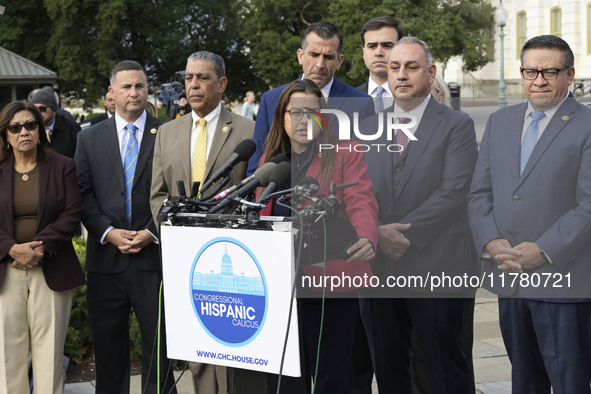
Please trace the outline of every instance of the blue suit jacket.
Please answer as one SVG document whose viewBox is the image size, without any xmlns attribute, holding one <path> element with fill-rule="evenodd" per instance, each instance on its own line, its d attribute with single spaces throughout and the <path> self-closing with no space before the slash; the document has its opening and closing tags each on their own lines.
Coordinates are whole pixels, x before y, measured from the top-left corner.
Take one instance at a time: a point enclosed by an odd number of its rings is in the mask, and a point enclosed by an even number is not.
<svg viewBox="0 0 591 394">
<path fill-rule="evenodd" d="M 496 238 L 506 239 L 514 246 L 524 242 L 536 242 L 555 264 L 544 264 L 528 273 L 540 275 L 541 285 L 520 286 L 519 295 L 526 297 L 547 298 L 558 297 L 590 297 L 591 249 L 591 110 L 569 96 L 559 108 L 540 137 L 521 176 L 519 174 L 521 137 L 527 103 L 511 106 L 493 113 L 489 118 L 482 142 L 469 196 L 470 221 L 477 251 L 481 253 L 488 242 Z M 485 286 L 500 295 L 515 295 L 519 279 L 511 286 L 511 277 L 505 275 L 504 287 L 499 279 L 501 272 L 494 261 L 485 258 L 484 268 L 487 273 L 493 273 L 494 282 L 485 281 Z M 570 286 L 560 275 L 571 273 Z M 550 280 L 544 286 L 544 281 L 550 275 Z"/>
<path fill-rule="evenodd" d="M 467 116 L 438 103 L 431 97 L 415 133 L 417 140 L 410 143 L 402 156 L 397 152 L 389 152 L 383 147 L 379 152 L 371 151 L 365 154 L 379 207 L 378 225 L 394 223 L 411 223 L 411 229 L 403 233 L 411 242 L 409 249 L 398 261 L 394 261 L 379 250 L 372 268 L 374 272 L 384 278 L 391 275 L 408 277 L 412 275 L 419 275 L 426 279 L 429 275 L 474 275 L 478 273 L 477 255 L 474 249 L 468 221 L 466 197 L 477 156 L 477 146 L 473 121 Z M 437 290 L 443 293 L 460 293 L 470 297 L 476 289 L 448 286 Z M 376 130 L 376 115 L 362 123 L 363 129 Z M 428 285 L 424 289 L 415 287 L 411 292 L 397 295 L 414 295 L 418 292 L 434 296 Z M 379 143 L 390 145 L 396 141 L 387 141 L 385 131 Z M 401 174 L 395 184 L 392 172 Z"/>
<path fill-rule="evenodd" d="M 257 115 L 253 138 L 257 148 L 254 155 L 250 158 L 248 166 L 247 175 L 252 175 L 257 168 L 264 149 L 264 143 L 272 125 L 276 105 L 280 96 L 287 84 L 271 90 L 263 94 Z M 347 100 L 330 100 L 330 98 L 369 98 L 370 96 L 343 82 L 342 82 L 335 77 L 329 94 L 328 106 L 331 108 L 340 109 L 347 104 Z M 365 107 L 360 119 L 370 116 L 373 112 L 373 102 L 367 102 L 372 107 Z"/>
</svg>

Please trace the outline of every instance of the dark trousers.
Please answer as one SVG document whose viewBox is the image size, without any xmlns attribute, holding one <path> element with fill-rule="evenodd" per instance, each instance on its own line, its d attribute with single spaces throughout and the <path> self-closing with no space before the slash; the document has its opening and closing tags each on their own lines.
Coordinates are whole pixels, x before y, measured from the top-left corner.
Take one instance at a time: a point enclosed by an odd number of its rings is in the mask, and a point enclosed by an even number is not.
<svg viewBox="0 0 591 394">
<path fill-rule="evenodd" d="M 132 264 L 123 272 L 116 274 L 101 274 L 88 272 L 87 285 L 87 297 L 88 311 L 93 340 L 96 365 L 96 394 L 128 394 L 130 383 L 130 349 L 129 330 L 130 308 L 134 310 L 140 327 L 142 340 L 142 393 L 157 393 L 157 375 L 158 363 L 156 357 L 157 345 L 156 341 L 158 321 L 158 298 L 161 276 L 160 272 L 150 272 L 139 270 L 136 265 Z M 160 360 L 160 378 L 161 392 L 168 393 L 175 383 L 169 361 L 166 356 L 164 325 L 162 321 L 161 327 Z"/>
<path fill-rule="evenodd" d="M 591 315 L 591 302 L 567 303 L 549 302 L 536 300 L 512 298 L 499 298 L 499 312 L 501 329 L 506 349 L 512 364 L 512 392 L 517 393 L 550 394 L 552 386 L 553 394 L 591 394 L 589 370 L 589 350 L 591 346 L 589 335 L 589 323 Z"/>
<path fill-rule="evenodd" d="M 474 392 L 473 381 L 472 357 L 461 350 L 464 339 L 464 316 L 466 303 L 474 304 L 472 299 L 459 298 L 441 299 L 372 299 L 362 300 L 362 316 L 370 318 L 366 323 L 379 392 L 412 394 L 411 376 L 409 370 L 409 356 L 411 344 L 411 331 L 414 326 L 424 358 L 428 384 L 430 393 L 452 394 L 468 394 Z"/>
<path fill-rule="evenodd" d="M 306 383 L 312 380 L 315 386 L 315 394 L 336 394 L 351 393 L 351 359 L 358 306 L 358 298 L 333 298 L 325 300 L 323 312 L 321 299 L 298 299 L 298 310 L 300 314 L 299 319 L 303 336 L 304 356 Z M 319 335 L 322 331 L 319 345 Z M 308 388 L 308 394 L 312 391 Z"/>
</svg>

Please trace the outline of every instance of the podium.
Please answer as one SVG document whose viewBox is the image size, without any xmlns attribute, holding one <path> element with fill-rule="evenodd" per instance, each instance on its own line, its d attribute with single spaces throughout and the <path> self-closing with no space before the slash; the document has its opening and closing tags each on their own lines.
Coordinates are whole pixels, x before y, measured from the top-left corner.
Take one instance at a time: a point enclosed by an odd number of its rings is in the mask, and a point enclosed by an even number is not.
<svg viewBox="0 0 591 394">
<path fill-rule="evenodd" d="M 293 274 L 293 243 L 290 222 L 283 222 L 273 226 L 274 231 L 238 228 L 230 224 L 226 227 L 194 226 L 162 226 L 161 231 L 166 337 L 169 358 L 193 361 L 277 374 L 279 370 L 287 326 Z M 297 315 L 295 305 L 292 312 L 283 370 L 284 375 L 297 377 L 301 375 Z"/>
</svg>

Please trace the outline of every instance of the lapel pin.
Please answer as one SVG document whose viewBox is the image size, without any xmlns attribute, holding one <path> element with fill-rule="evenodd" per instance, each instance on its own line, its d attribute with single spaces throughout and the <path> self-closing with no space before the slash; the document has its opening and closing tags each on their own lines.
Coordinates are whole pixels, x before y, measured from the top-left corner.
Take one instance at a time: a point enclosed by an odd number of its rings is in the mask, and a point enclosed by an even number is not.
<svg viewBox="0 0 591 394">
<path fill-rule="evenodd" d="M 562 116 L 561 120 L 565 122 L 566 122 L 570 119 L 569 116 L 565 115 L 563 116 Z"/>
<path fill-rule="evenodd" d="M 152 128 L 150 131 L 151 134 L 156 134 L 157 133 L 157 129 L 156 128 Z"/>
<path fill-rule="evenodd" d="M 230 127 L 228 126 L 224 126 L 222 129 L 223 132 L 226 133 L 230 131 Z"/>
</svg>

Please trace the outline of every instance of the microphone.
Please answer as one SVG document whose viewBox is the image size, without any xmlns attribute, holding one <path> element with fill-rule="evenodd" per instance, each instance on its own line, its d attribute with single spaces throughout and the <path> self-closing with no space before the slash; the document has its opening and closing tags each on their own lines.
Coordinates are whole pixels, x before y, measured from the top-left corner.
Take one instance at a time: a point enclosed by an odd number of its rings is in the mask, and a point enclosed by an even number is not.
<svg viewBox="0 0 591 394">
<path fill-rule="evenodd" d="M 200 183 L 201 182 L 195 181 L 197 182 L 193 182 L 191 189 L 190 198 L 195 199 L 198 194 Z"/>
<path fill-rule="evenodd" d="M 285 161 L 286 162 L 282 162 L 275 167 L 269 178 L 269 183 L 267 187 L 260 196 L 256 203 L 262 203 L 272 193 L 279 187 L 287 183 L 291 176 L 291 166 L 289 162 Z"/>
<path fill-rule="evenodd" d="M 213 197 L 213 200 L 217 201 L 227 196 L 232 192 L 236 190 L 246 184 L 254 178 L 254 174 L 253 174 L 220 193 Z M 285 154 L 281 153 L 270 160 L 267 164 L 269 163 L 280 164 L 278 163 L 289 161 Z"/>
<path fill-rule="evenodd" d="M 242 141 L 235 147 L 234 152 L 231 156 L 210 178 L 210 179 L 203 183 L 201 190 L 201 192 L 205 191 L 210 187 L 218 180 L 224 176 L 231 171 L 234 166 L 240 162 L 248 160 L 254 153 L 256 149 L 256 145 L 252 139 L 246 139 Z"/>
<path fill-rule="evenodd" d="M 255 190 L 259 186 L 268 186 L 270 176 L 274 169 L 277 165 L 274 163 L 268 162 L 256 170 L 253 175 L 253 179 L 247 182 L 245 185 L 234 191 L 209 211 L 211 213 L 215 213 L 225 208 L 234 202 L 236 198 L 240 198 L 245 196 Z"/>
<path fill-rule="evenodd" d="M 178 193 L 179 196 L 186 197 L 186 194 L 184 182 L 183 180 L 178 180 L 176 181 Z"/>
</svg>

